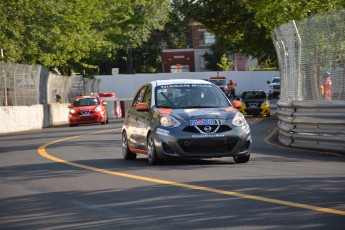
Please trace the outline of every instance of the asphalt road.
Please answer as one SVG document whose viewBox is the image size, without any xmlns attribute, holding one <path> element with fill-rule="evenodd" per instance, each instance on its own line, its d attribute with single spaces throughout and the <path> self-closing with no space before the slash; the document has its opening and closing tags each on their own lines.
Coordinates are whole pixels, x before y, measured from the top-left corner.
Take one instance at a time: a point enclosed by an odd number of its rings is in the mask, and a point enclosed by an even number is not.
<svg viewBox="0 0 345 230">
<path fill-rule="evenodd" d="M 281 147 L 276 143 L 270 144 L 269 138 L 277 123 L 276 116 L 266 117 L 248 117 L 253 136 L 252 160 L 245 164 L 235 164 L 231 158 L 167 162 L 157 166 L 149 165 L 145 156 L 140 155 L 136 161 L 126 161 L 122 159 L 120 130 L 122 119 L 113 120 L 107 125 L 87 125 L 75 127 L 62 126 L 36 131 L 0 136 L 0 229 L 314 229 L 345 229 L 345 157 L 312 151 L 289 149 Z"/>
</svg>

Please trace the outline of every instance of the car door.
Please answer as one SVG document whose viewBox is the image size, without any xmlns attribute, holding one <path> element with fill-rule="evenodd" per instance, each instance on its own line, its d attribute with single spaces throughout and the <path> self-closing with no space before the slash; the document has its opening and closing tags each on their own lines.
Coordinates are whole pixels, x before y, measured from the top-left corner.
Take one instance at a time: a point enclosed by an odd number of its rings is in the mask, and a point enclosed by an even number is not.
<svg viewBox="0 0 345 230">
<path fill-rule="evenodd" d="M 127 136 L 129 141 L 128 143 L 130 148 L 133 148 L 138 149 L 140 145 L 140 141 L 138 140 L 139 136 L 140 128 L 138 124 L 140 121 L 139 122 L 139 117 L 141 112 L 136 110 L 136 106 L 137 104 L 142 102 L 146 91 L 147 85 L 144 85 L 144 86 L 140 88 L 135 96 L 131 106 L 129 108 L 126 115 L 127 123 Z"/>
<path fill-rule="evenodd" d="M 137 138 L 138 144 L 138 148 L 141 150 L 146 150 L 146 146 L 147 132 L 149 126 L 150 118 L 149 120 L 150 112 L 151 111 L 137 111 L 137 134 L 138 134 Z M 152 89 L 151 84 L 148 84 L 146 88 L 145 93 L 142 99 L 142 103 L 146 103 L 149 105 L 149 109 L 151 106 L 151 94 L 152 96 L 151 89 Z"/>
</svg>

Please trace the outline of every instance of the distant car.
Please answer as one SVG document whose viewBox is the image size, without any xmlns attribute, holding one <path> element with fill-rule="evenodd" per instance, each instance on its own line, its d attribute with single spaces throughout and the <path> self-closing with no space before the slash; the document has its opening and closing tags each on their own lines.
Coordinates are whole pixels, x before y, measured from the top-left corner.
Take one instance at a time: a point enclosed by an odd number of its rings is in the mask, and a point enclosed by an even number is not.
<svg viewBox="0 0 345 230">
<path fill-rule="evenodd" d="M 278 97 L 280 94 L 280 77 L 275 77 L 271 80 L 273 81 L 267 81 L 267 85 L 268 83 L 269 85 L 268 93 L 270 97 Z"/>
<path fill-rule="evenodd" d="M 106 108 L 106 102 L 103 102 L 99 96 L 95 94 L 92 95 L 76 96 L 73 102 L 69 107 L 70 108 L 69 117 L 69 123 L 71 127 L 81 124 L 99 123 L 104 124 L 108 123 L 108 116 Z"/>
<path fill-rule="evenodd" d="M 124 159 L 131 160 L 136 159 L 138 153 L 147 155 L 150 164 L 157 164 L 161 159 L 194 158 L 207 158 L 232 157 L 236 163 L 244 163 L 249 162 L 252 142 L 250 129 L 243 115 L 235 107 L 240 108 L 241 104 L 238 100 L 231 103 L 222 91 L 216 86 L 208 81 L 188 79 L 175 79 L 173 80 L 159 80 L 146 83 L 138 90 L 131 105 L 126 112 L 124 123 L 122 129 L 122 151 Z"/>
<path fill-rule="evenodd" d="M 229 99 L 231 95 L 231 94 L 230 90 L 229 90 L 226 78 L 223 76 L 213 76 L 215 77 L 211 77 L 207 80 L 213 83 L 219 87 L 225 94 Z"/>
<path fill-rule="evenodd" d="M 257 90 L 245 90 L 242 94 L 240 99 L 242 103 L 240 110 L 243 115 L 252 115 L 256 116 L 261 115 L 270 116 L 270 104 L 269 99 L 266 94 L 264 90 L 259 89 Z"/>
</svg>

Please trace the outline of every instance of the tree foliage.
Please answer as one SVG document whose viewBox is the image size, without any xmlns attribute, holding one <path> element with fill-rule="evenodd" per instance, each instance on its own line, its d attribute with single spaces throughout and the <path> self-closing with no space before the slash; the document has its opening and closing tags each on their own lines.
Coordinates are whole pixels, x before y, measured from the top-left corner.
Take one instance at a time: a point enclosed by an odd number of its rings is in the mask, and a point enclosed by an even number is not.
<svg viewBox="0 0 345 230">
<path fill-rule="evenodd" d="M 153 0 L 149 1 L 141 0 L 55 0 L 36 1 L 30 0 L 21 0 L 17 1 L 0 1 L 0 48 L 6 52 L 3 61 L 27 64 L 41 64 L 49 69 L 57 68 L 65 74 L 74 71 L 94 71 L 100 63 L 110 61 L 116 57 L 116 52 L 122 49 L 129 50 L 138 47 L 149 38 L 152 31 L 161 30 L 168 19 L 167 13 L 169 9 L 170 0 Z"/>
<path fill-rule="evenodd" d="M 323 13 L 338 8 L 345 8 L 345 2 L 342 0 L 303 0 L 299 1 L 285 0 L 275 1 L 277 0 L 238 0 L 234 1 L 222 0 L 174 0 L 178 2 L 179 9 L 187 15 L 204 24 L 208 30 L 214 34 L 222 47 L 231 52 L 239 52 L 259 59 L 259 61 L 272 60 L 276 60 L 276 55 L 271 36 L 271 31 L 276 27 L 291 20 L 297 20 L 308 17 L 317 13 Z"/>
<path fill-rule="evenodd" d="M 217 67 L 220 67 L 222 71 L 230 71 L 232 67 L 233 63 L 230 61 L 228 59 L 226 54 L 223 54 L 221 58 L 220 63 L 216 64 L 219 66 Z"/>
</svg>

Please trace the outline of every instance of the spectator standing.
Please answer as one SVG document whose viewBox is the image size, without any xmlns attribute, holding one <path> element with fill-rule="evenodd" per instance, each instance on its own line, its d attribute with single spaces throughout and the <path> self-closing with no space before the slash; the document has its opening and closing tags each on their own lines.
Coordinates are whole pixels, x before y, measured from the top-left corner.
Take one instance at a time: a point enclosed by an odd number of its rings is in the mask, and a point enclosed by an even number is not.
<svg viewBox="0 0 345 230">
<path fill-rule="evenodd" d="M 231 81 L 233 80 L 230 80 L 228 85 L 229 91 L 230 89 L 231 96 L 234 100 L 236 96 L 235 92 L 237 84 L 238 83 Z"/>
<path fill-rule="evenodd" d="M 331 76 L 329 72 L 326 72 L 324 77 L 324 81 L 322 85 L 321 86 L 321 94 L 324 98 L 326 100 L 332 100 L 332 94 L 331 96 L 332 92 L 331 93 L 332 89 L 332 85 Z"/>
</svg>

